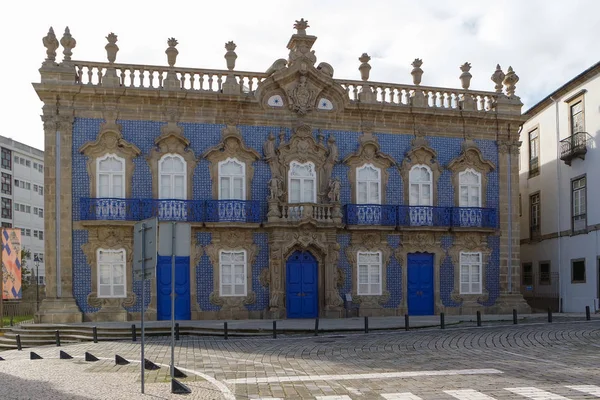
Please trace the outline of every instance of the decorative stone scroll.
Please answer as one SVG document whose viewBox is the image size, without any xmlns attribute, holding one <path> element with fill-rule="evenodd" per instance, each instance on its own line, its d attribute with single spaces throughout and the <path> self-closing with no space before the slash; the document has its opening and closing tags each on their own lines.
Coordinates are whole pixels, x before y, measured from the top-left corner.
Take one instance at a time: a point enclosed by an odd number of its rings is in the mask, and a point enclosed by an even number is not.
<svg viewBox="0 0 600 400">
<path fill-rule="evenodd" d="M 260 154 L 254 150 L 246 146 L 239 130 L 233 123 L 228 122 L 226 126 L 222 131 L 222 138 L 219 144 L 207 150 L 203 156 L 211 162 L 209 168 L 212 182 L 213 194 L 213 199 L 218 199 L 219 195 L 218 190 L 219 174 L 219 163 L 230 158 L 234 158 L 245 164 L 246 188 L 246 200 L 250 200 L 252 191 L 250 190 L 254 172 L 253 162 L 260 159 Z"/>
<path fill-rule="evenodd" d="M 342 162 L 349 166 L 348 175 L 351 187 L 351 195 L 352 203 L 357 204 L 356 192 L 357 176 L 357 169 L 367 164 L 371 164 L 381 170 L 381 201 L 386 198 L 386 193 L 388 178 L 389 177 L 388 168 L 395 165 L 395 160 L 390 156 L 380 151 L 380 146 L 377 139 L 373 134 L 371 124 L 363 126 L 363 133 L 359 138 L 359 146 L 356 152 L 347 156 Z"/>
<path fill-rule="evenodd" d="M 253 282 L 253 267 L 259 248 L 253 241 L 252 232 L 241 230 L 229 230 L 225 231 L 217 231 L 212 234 L 212 243 L 203 249 L 209 257 L 213 267 L 213 291 L 209 297 L 211 303 L 221 307 L 221 311 L 236 311 L 245 309 L 244 305 L 254 304 L 256 301 L 256 296 L 252 286 Z M 246 250 L 246 276 L 247 294 L 245 297 L 239 296 L 221 296 L 220 291 L 220 250 L 235 251 Z"/>
<path fill-rule="evenodd" d="M 492 249 L 487 246 L 487 235 L 478 233 L 457 233 L 454 238 L 453 244 L 448 253 L 451 258 L 454 269 L 454 288 L 451 294 L 452 300 L 459 303 L 464 307 L 469 305 L 473 307 L 477 303 L 482 303 L 487 301 L 490 296 L 486 287 L 485 288 L 487 271 L 489 264 L 489 260 Z M 460 294 L 460 252 L 480 252 L 482 256 L 481 278 L 482 294 Z"/>
<path fill-rule="evenodd" d="M 459 205 L 460 189 L 459 177 L 460 173 L 468 169 L 472 169 L 481 174 L 481 206 L 485 207 L 488 177 L 487 176 L 495 167 L 491 161 L 484 159 L 483 155 L 474 140 L 468 137 L 466 137 L 462 145 L 462 151 L 460 155 L 455 158 L 449 163 L 447 168 L 452 172 L 452 180 L 454 188 L 455 198 L 455 204 Z"/>
<path fill-rule="evenodd" d="M 438 181 L 442 171 L 441 165 L 437 162 L 437 152 L 431 148 L 426 138 L 421 133 L 417 133 L 411 143 L 412 147 L 408 152 L 402 163 L 401 169 L 400 171 L 403 182 L 404 192 L 404 204 L 408 205 L 410 201 L 410 189 L 410 171 L 414 165 L 425 165 L 429 167 L 432 173 L 433 205 L 435 206 L 438 198 L 437 191 Z"/>
<path fill-rule="evenodd" d="M 133 250 L 133 231 L 132 227 L 122 226 L 103 227 L 93 227 L 88 230 L 88 242 L 81 246 L 86 258 L 87 262 L 91 269 L 91 286 L 92 290 L 89 294 L 87 299 L 89 306 L 101 308 L 100 313 L 109 313 L 112 315 L 106 320 L 114 320 L 116 314 L 122 314 L 118 318 L 125 321 L 127 313 L 124 307 L 132 307 L 136 302 L 136 297 L 133 291 L 132 272 Z M 126 253 L 126 298 L 99 298 L 97 293 L 98 283 L 98 272 L 97 253 L 98 249 L 117 250 L 124 249 Z"/>
<path fill-rule="evenodd" d="M 352 234 L 351 245 L 346 248 L 345 254 L 348 261 L 352 267 L 352 301 L 367 309 L 380 308 L 390 300 L 390 294 L 387 288 L 387 269 L 391 259 L 391 250 L 386 239 L 387 234 L 383 235 L 380 233 L 354 232 Z M 381 252 L 382 257 L 381 264 L 382 262 L 381 276 L 382 294 L 378 296 L 362 295 L 358 295 L 358 262 L 357 258 L 358 252 Z"/>
<path fill-rule="evenodd" d="M 121 125 L 116 123 L 117 113 L 115 109 L 109 109 L 104 112 L 105 122 L 100 124 L 100 130 L 98 135 L 96 141 L 86 143 L 78 150 L 87 157 L 87 167 L 90 183 L 90 197 L 94 198 L 98 197 L 96 192 L 97 186 L 96 180 L 97 174 L 97 158 L 101 157 L 108 154 L 113 154 L 125 160 L 125 197 L 130 199 L 132 188 L 132 180 L 135 167 L 133 159 L 142 153 L 139 148 L 123 139 L 121 132 Z"/>
</svg>

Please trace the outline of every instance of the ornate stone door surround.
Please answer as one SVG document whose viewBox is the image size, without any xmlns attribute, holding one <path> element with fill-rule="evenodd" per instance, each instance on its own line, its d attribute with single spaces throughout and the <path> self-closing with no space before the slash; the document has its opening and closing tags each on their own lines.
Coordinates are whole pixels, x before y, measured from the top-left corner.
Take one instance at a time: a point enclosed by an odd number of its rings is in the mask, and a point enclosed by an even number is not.
<svg viewBox="0 0 600 400">
<path fill-rule="evenodd" d="M 434 312 L 438 314 L 445 311 L 440 295 L 440 275 L 441 265 L 447 256 L 441 245 L 440 238 L 441 234 L 434 232 L 423 232 L 405 231 L 401 233 L 401 241 L 400 245 L 395 251 L 395 256 L 401 265 L 402 273 L 402 298 L 398 310 L 398 314 L 401 315 L 408 313 L 407 294 L 408 285 L 407 284 L 407 276 L 408 254 L 413 253 L 429 253 L 434 254 Z"/>
</svg>

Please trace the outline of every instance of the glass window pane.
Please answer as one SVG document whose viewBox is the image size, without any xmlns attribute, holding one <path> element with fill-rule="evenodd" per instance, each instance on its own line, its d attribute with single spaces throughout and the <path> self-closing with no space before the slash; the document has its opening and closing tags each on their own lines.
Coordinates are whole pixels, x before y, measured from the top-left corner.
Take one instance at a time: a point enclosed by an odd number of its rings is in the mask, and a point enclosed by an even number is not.
<svg viewBox="0 0 600 400">
<path fill-rule="evenodd" d="M 220 182 L 220 199 L 230 199 L 230 186 L 229 177 L 221 177 Z"/>
<path fill-rule="evenodd" d="M 365 283 L 362 283 L 358 285 L 358 288 L 359 294 L 368 294 L 369 285 Z"/>
<path fill-rule="evenodd" d="M 304 196 L 303 201 L 306 202 L 315 202 L 314 195 L 314 186 L 313 188 L 314 181 L 311 179 L 306 179 L 304 182 Z"/>
<path fill-rule="evenodd" d="M 231 295 L 232 293 L 232 286 L 229 284 L 225 284 L 223 285 L 222 286 L 222 295 Z"/>
<path fill-rule="evenodd" d="M 235 285 L 235 295 L 244 295 L 245 293 L 245 285 Z"/>
<path fill-rule="evenodd" d="M 300 180 L 298 179 L 291 179 L 290 198 L 290 202 L 293 203 L 297 203 L 301 202 L 300 193 Z"/>
</svg>

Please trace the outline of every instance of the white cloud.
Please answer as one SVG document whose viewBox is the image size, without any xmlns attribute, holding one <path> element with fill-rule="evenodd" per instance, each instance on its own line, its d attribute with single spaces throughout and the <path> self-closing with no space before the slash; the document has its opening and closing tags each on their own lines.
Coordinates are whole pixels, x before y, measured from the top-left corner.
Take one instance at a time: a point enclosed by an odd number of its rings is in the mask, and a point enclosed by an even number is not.
<svg viewBox="0 0 600 400">
<path fill-rule="evenodd" d="M 423 85 L 459 87 L 459 66 L 466 61 L 472 62 L 472 89 L 494 90 L 490 78 L 498 62 L 506 70 L 511 64 L 520 77 L 516 90 L 525 104 L 525 109 L 597 61 L 600 53 L 597 30 L 600 25 L 600 2 L 593 0 L 572 0 L 568 2 L 551 2 L 546 0 L 464 1 L 346 0 L 306 0 L 302 2 L 256 1 L 200 2 L 196 1 L 162 2 L 154 1 L 138 2 L 105 0 L 99 3 L 64 0 L 31 5 L 26 2 L 14 2 L 1 6 L 0 13 L 5 16 L 0 31 L 4 44 L 0 75 L 4 78 L 1 111 L 3 134 L 40 148 L 44 137 L 40 119 L 41 105 L 30 83 L 39 81 L 38 69 L 46 54 L 40 41 L 52 24 L 59 39 L 67 24 L 77 41 L 73 59 L 106 61 L 105 36 L 112 31 L 119 35 L 119 52 L 117 62 L 157 65 L 166 65 L 166 38 L 174 36 L 180 41 L 177 66 L 225 69 L 224 42 L 234 40 L 238 46 L 236 70 L 265 71 L 275 59 L 287 57 L 286 44 L 291 34 L 294 21 L 302 17 L 309 20 L 308 33 L 319 37 L 314 47 L 319 61 L 326 61 L 333 65 L 337 78 L 359 79 L 358 58 L 365 51 L 372 56 L 371 80 L 410 84 L 410 64 L 414 58 L 423 58 Z"/>
</svg>

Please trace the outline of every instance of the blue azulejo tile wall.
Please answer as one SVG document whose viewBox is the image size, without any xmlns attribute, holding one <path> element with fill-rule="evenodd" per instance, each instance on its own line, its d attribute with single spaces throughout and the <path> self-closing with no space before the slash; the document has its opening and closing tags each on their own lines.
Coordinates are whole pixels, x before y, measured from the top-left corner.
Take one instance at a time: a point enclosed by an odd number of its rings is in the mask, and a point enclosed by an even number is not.
<svg viewBox="0 0 600 400">
<path fill-rule="evenodd" d="M 93 307 L 88 304 L 87 299 L 88 295 L 92 292 L 92 284 L 91 267 L 87 262 L 86 256 L 83 251 L 82 246 L 88 242 L 88 230 L 74 230 L 72 237 L 72 251 L 73 265 L 72 270 L 73 294 L 77 304 L 83 313 L 93 313 L 99 311 L 99 308 Z"/>
<path fill-rule="evenodd" d="M 500 237 L 495 235 L 487 237 L 488 247 L 492 250 L 489 259 L 486 272 L 486 282 L 484 283 L 489 295 L 488 301 L 480 303 L 484 306 L 490 306 L 494 305 L 499 295 L 500 289 Z"/>
<path fill-rule="evenodd" d="M 395 308 L 400 305 L 402 298 L 402 268 L 400 263 L 395 256 L 394 252 L 400 245 L 400 235 L 388 235 L 387 241 L 390 249 L 391 250 L 390 257 L 387 269 L 387 274 L 386 278 L 387 282 L 387 289 L 390 294 L 390 300 L 382 306 L 385 308 Z"/>
</svg>

